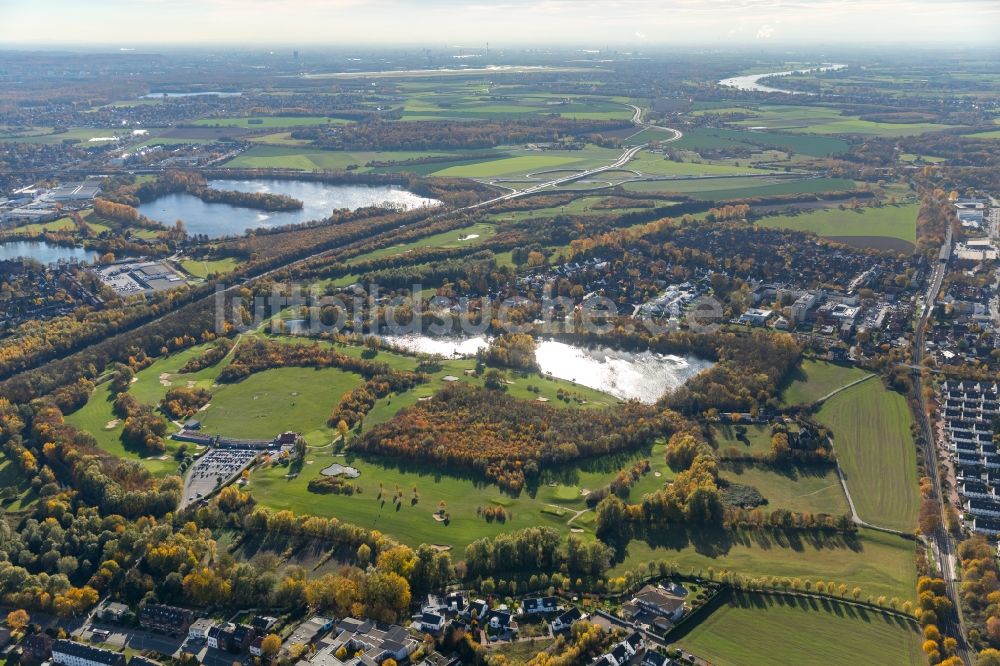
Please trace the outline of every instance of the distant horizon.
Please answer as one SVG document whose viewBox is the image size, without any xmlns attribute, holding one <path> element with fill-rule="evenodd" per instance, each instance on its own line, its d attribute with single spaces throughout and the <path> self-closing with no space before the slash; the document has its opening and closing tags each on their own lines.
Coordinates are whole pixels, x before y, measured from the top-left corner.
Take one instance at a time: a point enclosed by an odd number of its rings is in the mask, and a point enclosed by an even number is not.
<svg viewBox="0 0 1000 666">
<path fill-rule="evenodd" d="M 470 49 L 486 43 L 509 49 L 548 46 L 626 49 L 767 47 L 772 48 L 825 48 L 881 45 L 974 47 L 995 46 L 1000 28 L 1000 4 L 994 0 L 886 0 L 874 3 L 857 0 L 623 0 L 608 3 L 595 0 L 508 0 L 494 4 L 448 0 L 427 0 L 418 6 L 405 0 L 95 0 L 86 4 L 73 0 L 7 0 L 0 10 L 0 47 L 50 47 L 164 48 L 171 46 L 239 47 L 260 45 L 312 47 L 388 47 L 417 48 L 432 45 L 467 45 Z"/>
</svg>

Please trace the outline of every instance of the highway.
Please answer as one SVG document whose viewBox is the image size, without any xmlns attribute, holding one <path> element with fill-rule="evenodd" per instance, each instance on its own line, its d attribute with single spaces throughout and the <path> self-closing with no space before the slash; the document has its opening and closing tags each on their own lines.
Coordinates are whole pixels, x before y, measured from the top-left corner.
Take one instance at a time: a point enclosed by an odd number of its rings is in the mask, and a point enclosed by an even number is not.
<svg viewBox="0 0 1000 666">
<path fill-rule="evenodd" d="M 535 193 L 541 190 L 584 179 L 603 172 L 620 168 L 627 164 L 641 150 L 649 144 L 641 144 L 627 148 L 615 162 L 607 165 L 576 173 L 532 186 L 521 190 L 516 190 L 498 197 L 474 204 L 460 210 L 472 210 Z M 683 137 L 683 133 L 679 130 L 645 123 L 642 120 L 642 108 L 631 104 L 627 104 L 633 111 L 632 121 L 639 129 L 658 129 L 673 133 L 673 137 L 659 142 L 664 143 L 675 142 Z"/>
</svg>

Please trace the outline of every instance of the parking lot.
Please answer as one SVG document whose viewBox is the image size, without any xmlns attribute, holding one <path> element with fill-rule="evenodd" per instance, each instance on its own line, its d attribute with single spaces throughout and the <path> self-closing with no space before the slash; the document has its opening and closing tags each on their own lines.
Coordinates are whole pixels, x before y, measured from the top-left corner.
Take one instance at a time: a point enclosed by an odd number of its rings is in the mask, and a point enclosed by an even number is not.
<svg viewBox="0 0 1000 666">
<path fill-rule="evenodd" d="M 189 504 L 209 495 L 220 485 L 224 483 L 242 471 L 246 466 L 250 464 L 260 451 L 249 449 L 230 449 L 214 448 L 200 458 L 191 469 L 186 480 L 184 496 L 184 504 Z"/>
</svg>

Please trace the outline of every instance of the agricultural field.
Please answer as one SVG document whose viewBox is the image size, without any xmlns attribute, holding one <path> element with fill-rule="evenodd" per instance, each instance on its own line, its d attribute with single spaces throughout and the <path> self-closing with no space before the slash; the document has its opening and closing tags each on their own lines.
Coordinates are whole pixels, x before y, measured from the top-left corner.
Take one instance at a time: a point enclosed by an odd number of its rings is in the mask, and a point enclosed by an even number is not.
<svg viewBox="0 0 1000 666">
<path fill-rule="evenodd" d="M 625 558 L 615 566 L 612 576 L 644 566 L 649 561 L 667 561 L 677 565 L 681 573 L 708 577 L 710 567 L 717 572 L 729 570 L 753 577 L 772 576 L 831 581 L 860 587 L 865 595 L 895 597 L 902 600 L 914 599 L 916 576 L 914 568 L 915 543 L 899 536 L 862 528 L 853 536 L 759 530 L 733 532 L 720 528 L 693 527 L 675 528 L 630 541 L 626 549 Z"/>
<path fill-rule="evenodd" d="M 671 146 L 681 149 L 688 149 L 696 151 L 703 149 L 720 150 L 735 148 L 756 147 L 775 148 L 783 151 L 819 157 L 824 157 L 848 151 L 849 144 L 841 139 L 823 136 L 805 136 L 765 131 L 716 128 L 694 128 L 685 130 L 683 137 Z"/>
<path fill-rule="evenodd" d="M 743 166 L 694 162 L 680 162 L 666 159 L 662 156 L 642 151 L 633 160 L 629 162 L 628 167 L 648 176 L 686 176 L 761 175 L 771 173 L 771 171 Z"/>
<path fill-rule="evenodd" d="M 626 120 L 632 117 L 633 111 L 621 103 L 598 97 L 561 97 L 547 94 L 488 92 L 482 83 L 443 90 L 417 90 L 413 85 L 403 104 L 403 120 L 473 120 L 507 118 L 521 118 L 544 115 L 558 115 L 565 118 L 593 120 Z"/>
<path fill-rule="evenodd" d="M 980 139 L 1000 139 L 1000 129 L 995 131 L 981 132 L 972 134 L 964 135 L 969 138 Z"/>
<path fill-rule="evenodd" d="M 934 131 L 949 129 L 955 126 L 927 122 L 909 123 L 893 123 L 862 120 L 857 116 L 845 115 L 835 108 L 818 106 L 772 105 L 761 105 L 752 111 L 753 115 L 751 119 L 735 121 L 733 125 L 753 129 L 826 135 L 835 134 L 857 134 L 890 137 L 912 136 Z"/>
<path fill-rule="evenodd" d="M 511 156 L 488 161 L 482 161 L 445 167 L 433 172 L 433 176 L 488 179 L 497 178 L 515 178 L 560 169 L 583 170 L 605 165 L 615 161 L 622 154 L 619 150 L 589 145 L 582 150 L 556 150 L 542 151 L 522 149 L 511 149 L 507 151 Z"/>
<path fill-rule="evenodd" d="M 251 129 L 276 128 L 285 128 L 290 127 L 346 124 L 351 121 L 342 118 L 313 116 L 253 116 L 251 117 L 233 117 L 205 118 L 195 121 L 194 125 L 214 127 L 239 127 Z"/>
<path fill-rule="evenodd" d="M 720 478 L 729 482 L 751 486 L 757 489 L 769 502 L 761 508 L 767 511 L 778 509 L 816 514 L 824 513 L 836 516 L 850 514 L 850 509 L 835 470 L 829 466 L 808 466 L 773 468 L 768 466 L 737 463 L 725 463 L 720 466 Z"/>
<path fill-rule="evenodd" d="M 857 664 L 884 664 L 920 666 L 927 660 L 920 648 L 922 638 L 916 623 L 887 614 L 834 601 L 805 599 L 779 595 L 741 595 L 716 609 L 677 641 L 681 647 L 718 666 L 769 666 L 776 663 L 803 666 L 853 666 Z"/>
<path fill-rule="evenodd" d="M 859 368 L 831 363 L 826 361 L 819 361 L 804 359 L 792 377 L 792 381 L 782 390 L 780 399 L 783 404 L 788 406 L 795 405 L 810 404 L 838 389 L 871 374 Z"/>
<path fill-rule="evenodd" d="M 699 199 L 721 201 L 725 200 L 799 193 L 818 193 L 855 189 L 854 182 L 846 179 L 832 178 L 815 178 L 787 179 L 762 177 L 758 178 L 736 176 L 706 179 L 631 182 L 621 185 L 625 190 L 635 192 L 685 194 Z"/>
<path fill-rule="evenodd" d="M 758 225 L 771 228 L 785 228 L 814 233 L 820 236 L 842 240 L 850 238 L 880 238 L 897 239 L 911 246 L 916 244 L 916 221 L 919 207 L 915 204 L 903 204 L 878 207 L 866 207 L 855 210 L 835 208 L 808 211 L 795 215 L 766 216 L 757 220 Z"/>
<path fill-rule="evenodd" d="M 918 489 L 916 449 L 910 430 L 912 419 L 906 400 L 902 395 L 888 390 L 877 380 L 868 380 L 846 390 L 827 400 L 816 415 L 817 420 L 831 429 L 836 453 L 857 511 L 862 519 L 875 525 L 908 532 L 913 530 L 920 501 Z"/>
<path fill-rule="evenodd" d="M 225 167 L 236 168 L 286 168 L 308 170 L 342 170 L 353 165 L 357 165 L 359 171 L 366 171 L 365 164 L 374 160 L 400 160 L 445 155 L 444 151 L 416 152 L 358 152 L 330 151 L 318 149 L 276 145 L 257 145 L 226 163 Z"/>
<path fill-rule="evenodd" d="M 58 144 L 66 141 L 77 142 L 87 145 L 99 145 L 118 140 L 120 130 L 110 129 L 76 128 L 56 133 L 38 133 L 34 131 L 22 134 L 0 134 L 0 142 L 10 142 L 48 144 Z"/>
</svg>

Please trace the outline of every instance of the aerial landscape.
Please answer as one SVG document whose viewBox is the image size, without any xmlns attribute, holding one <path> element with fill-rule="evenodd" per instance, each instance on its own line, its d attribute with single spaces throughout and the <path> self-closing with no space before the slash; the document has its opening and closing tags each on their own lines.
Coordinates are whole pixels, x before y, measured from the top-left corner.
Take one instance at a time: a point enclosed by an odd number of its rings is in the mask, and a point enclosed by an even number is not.
<svg viewBox="0 0 1000 666">
<path fill-rule="evenodd" d="M 850 666 L 1000 666 L 1000 4 L 988 0 L 861 2 L 857 0 L 515 0 L 491 5 L 444 0 L 177 0 L 11 0 L 0 5 L 0 662 L 12 666 L 408 666 Z"/>
</svg>

